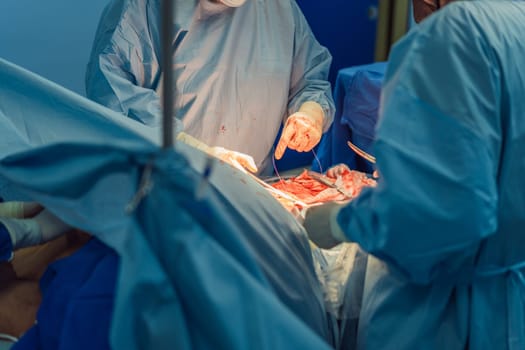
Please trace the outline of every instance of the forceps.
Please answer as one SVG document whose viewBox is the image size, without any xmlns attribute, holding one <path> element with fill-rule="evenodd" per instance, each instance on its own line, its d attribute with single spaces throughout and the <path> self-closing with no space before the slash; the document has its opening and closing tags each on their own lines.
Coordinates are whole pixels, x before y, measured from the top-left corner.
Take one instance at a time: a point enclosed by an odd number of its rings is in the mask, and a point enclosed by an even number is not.
<svg viewBox="0 0 525 350">
<path fill-rule="evenodd" d="M 347 141 L 347 144 L 354 152 L 360 156 L 373 164 L 377 163 L 376 162 L 376 158 L 368 153 L 364 151 L 349 141 Z"/>
</svg>

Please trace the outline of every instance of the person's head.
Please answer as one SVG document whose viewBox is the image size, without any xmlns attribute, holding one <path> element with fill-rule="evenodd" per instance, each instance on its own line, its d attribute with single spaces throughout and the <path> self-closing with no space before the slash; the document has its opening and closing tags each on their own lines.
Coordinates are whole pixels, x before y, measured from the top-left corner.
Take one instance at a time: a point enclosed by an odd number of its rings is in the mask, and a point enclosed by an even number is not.
<svg viewBox="0 0 525 350">
<path fill-rule="evenodd" d="M 425 18 L 442 7 L 456 0 L 413 0 L 413 4 L 414 18 L 417 23 L 418 23 Z"/>
</svg>

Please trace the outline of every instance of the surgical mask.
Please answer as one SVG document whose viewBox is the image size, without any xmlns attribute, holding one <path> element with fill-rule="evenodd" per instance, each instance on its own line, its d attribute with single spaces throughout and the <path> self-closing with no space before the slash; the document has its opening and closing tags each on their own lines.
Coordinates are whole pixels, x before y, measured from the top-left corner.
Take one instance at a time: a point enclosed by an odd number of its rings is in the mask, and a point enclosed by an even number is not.
<svg viewBox="0 0 525 350">
<path fill-rule="evenodd" d="M 243 5 L 246 1 L 247 0 L 220 0 L 220 2 L 229 7 L 239 7 Z"/>
</svg>

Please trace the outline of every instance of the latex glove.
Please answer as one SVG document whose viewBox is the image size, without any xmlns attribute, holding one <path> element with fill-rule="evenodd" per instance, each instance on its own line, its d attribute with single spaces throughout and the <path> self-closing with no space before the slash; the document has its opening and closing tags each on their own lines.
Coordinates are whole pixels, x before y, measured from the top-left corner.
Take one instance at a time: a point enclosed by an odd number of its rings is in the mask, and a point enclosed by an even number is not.
<svg viewBox="0 0 525 350">
<path fill-rule="evenodd" d="M 257 172 L 257 167 L 252 157 L 248 155 L 238 152 L 226 149 L 222 147 L 212 147 L 211 154 L 216 157 L 237 168 L 241 170 L 246 169 L 251 172 Z"/>
<path fill-rule="evenodd" d="M 345 204 L 330 202 L 322 205 L 311 207 L 307 210 L 303 225 L 307 232 L 309 239 L 320 248 L 327 249 L 331 248 L 347 240 L 344 234 L 338 224 L 336 218 L 339 211 Z"/>
<path fill-rule="evenodd" d="M 248 155 L 238 152 L 226 149 L 222 147 L 211 147 L 202 142 L 188 134 L 183 132 L 182 132 L 177 135 L 177 140 L 181 141 L 208 154 L 220 159 L 229 164 L 239 169 L 244 171 L 246 169 L 251 172 L 257 172 L 257 167 L 252 157 Z"/>
<path fill-rule="evenodd" d="M 286 122 L 280 139 L 276 147 L 275 156 L 276 159 L 281 159 L 286 149 L 289 148 L 301 152 L 306 152 L 312 150 L 320 141 L 323 131 L 324 112 L 321 106 L 317 102 L 309 101 L 302 104 L 299 110 L 288 118 Z"/>
<path fill-rule="evenodd" d="M 51 240 L 73 229 L 50 212 L 45 209 L 33 218 L 27 219 L 5 218 L 0 218 L 0 224 L 8 231 L 11 241 L 14 250 L 26 247 L 37 245 Z"/>
<path fill-rule="evenodd" d="M 35 202 L 8 201 L 10 202 L 0 202 L 0 217 L 17 218 L 23 218 L 32 217 L 42 211 L 43 207 L 39 203 Z"/>
<path fill-rule="evenodd" d="M 349 167 L 344 164 L 338 164 L 327 170 L 326 173 L 327 176 L 332 178 L 336 178 L 350 172 L 350 171 Z M 379 178 L 379 172 L 375 169 L 372 174 L 372 178 L 377 179 Z"/>
<path fill-rule="evenodd" d="M 350 170 L 348 166 L 344 164 L 339 164 L 329 168 L 326 172 L 327 177 L 336 178 L 350 172 Z"/>
</svg>

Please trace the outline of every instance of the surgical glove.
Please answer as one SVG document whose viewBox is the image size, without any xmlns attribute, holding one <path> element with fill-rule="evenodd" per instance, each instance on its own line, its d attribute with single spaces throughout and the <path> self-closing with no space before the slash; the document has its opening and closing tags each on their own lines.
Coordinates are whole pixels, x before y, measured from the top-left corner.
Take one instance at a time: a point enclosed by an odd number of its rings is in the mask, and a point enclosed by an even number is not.
<svg viewBox="0 0 525 350">
<path fill-rule="evenodd" d="M 339 164 L 332 167 L 326 171 L 326 175 L 329 177 L 334 178 L 338 178 L 338 177 L 351 172 L 348 166 L 344 164 Z"/>
<path fill-rule="evenodd" d="M 238 152 L 226 149 L 222 147 L 212 147 L 211 154 L 216 157 L 241 170 L 246 169 L 251 172 L 257 172 L 257 167 L 252 157 L 248 155 Z"/>
<path fill-rule="evenodd" d="M 246 169 L 251 172 L 255 172 L 258 170 L 252 157 L 248 155 L 239 152 L 228 150 L 222 147 L 211 147 L 202 142 L 188 134 L 181 131 L 177 136 L 177 140 L 183 142 L 208 154 L 220 159 L 237 168 L 242 170 Z"/>
<path fill-rule="evenodd" d="M 317 102 L 309 101 L 302 104 L 299 110 L 287 119 L 280 139 L 276 147 L 275 156 L 276 159 L 281 159 L 287 147 L 300 152 L 306 152 L 311 150 L 320 142 L 323 131 L 324 112 L 321 106 Z"/>
<path fill-rule="evenodd" d="M 336 219 L 340 209 L 346 205 L 334 202 L 330 202 L 325 204 L 311 207 L 307 211 L 303 225 L 307 232 L 309 239 L 320 248 L 329 249 L 347 240 L 344 234 L 338 224 Z"/>
<path fill-rule="evenodd" d="M 65 223 L 60 219 L 49 211 L 48 210 L 44 210 L 33 218 L 38 224 L 41 230 L 42 234 L 42 241 L 45 242 L 49 241 L 62 235 L 73 229 L 73 227 Z"/>
<path fill-rule="evenodd" d="M 344 164 L 339 164 L 332 167 L 326 171 L 326 175 L 329 177 L 333 178 L 337 178 L 344 175 L 348 173 L 350 173 L 350 168 Z M 378 170 L 374 170 L 372 174 L 372 178 L 374 179 L 378 179 L 379 178 L 379 174 Z"/>
<path fill-rule="evenodd" d="M 0 218 L 4 217 L 11 218 L 23 218 L 32 217 L 42 210 L 43 208 L 39 203 L 35 202 L 28 202 L 12 201 L 4 202 L 0 203 Z"/>
<path fill-rule="evenodd" d="M 44 210 L 33 218 L 29 219 L 4 218 L 0 218 L 0 225 L 3 225 L 10 235 L 12 245 L 14 250 L 26 247 L 37 245 L 51 240 L 67 232 L 72 229 L 72 227 L 63 222 L 53 214 L 47 210 Z"/>
</svg>

